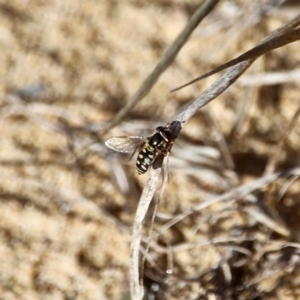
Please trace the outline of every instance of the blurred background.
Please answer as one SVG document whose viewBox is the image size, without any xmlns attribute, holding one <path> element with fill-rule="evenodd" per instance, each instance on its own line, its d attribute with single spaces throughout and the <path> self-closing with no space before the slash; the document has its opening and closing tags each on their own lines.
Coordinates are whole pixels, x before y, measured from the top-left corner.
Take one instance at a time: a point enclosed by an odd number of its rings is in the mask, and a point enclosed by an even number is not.
<svg viewBox="0 0 300 300">
<path fill-rule="evenodd" d="M 197 28 L 188 42 L 148 95 L 130 112 L 125 121 L 102 136 L 100 132 L 124 105 L 139 87 L 203 1 L 159 0 L 154 1 L 64 0 L 0 0 L 0 137 L 0 299 L 129 299 L 129 252 L 132 226 L 137 204 L 148 175 L 139 176 L 135 169 L 135 160 L 109 150 L 102 142 L 113 136 L 149 136 L 158 124 L 162 126 L 220 77 L 220 73 L 171 95 L 170 90 L 255 46 L 272 31 L 283 25 L 300 13 L 299 1 L 259 0 L 255 1 L 223 0 Z M 184 127 L 169 158 L 169 184 L 160 203 L 154 226 L 152 242 L 146 258 L 143 275 L 147 299 L 300 299 L 299 249 L 300 203 L 300 181 L 297 176 L 284 176 L 268 185 L 260 184 L 242 196 L 234 193 L 241 187 L 277 172 L 294 168 L 299 164 L 299 99 L 300 62 L 299 41 L 267 54 L 257 60 L 252 66 L 234 85 L 194 116 Z M 226 201 L 200 207 L 207 200 L 231 191 Z M 189 214 L 176 223 L 169 223 L 184 213 Z M 149 226 L 153 207 L 144 228 Z"/>
</svg>

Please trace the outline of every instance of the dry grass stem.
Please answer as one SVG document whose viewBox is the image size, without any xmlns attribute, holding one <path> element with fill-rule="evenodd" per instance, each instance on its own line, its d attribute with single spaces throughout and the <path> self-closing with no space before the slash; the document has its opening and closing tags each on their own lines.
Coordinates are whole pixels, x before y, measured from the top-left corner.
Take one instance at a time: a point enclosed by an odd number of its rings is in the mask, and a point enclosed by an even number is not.
<svg viewBox="0 0 300 300">
<path fill-rule="evenodd" d="M 155 169 L 150 169 L 150 173 L 147 184 L 146 184 L 144 189 L 140 200 L 138 205 L 134 224 L 133 226 L 133 230 L 131 246 L 131 254 L 130 279 L 130 283 L 131 295 L 132 299 L 142 299 L 144 294 L 143 287 L 140 282 L 140 275 L 139 271 L 140 267 L 140 250 L 143 226 L 142 225 L 155 192 L 159 181 L 159 176 L 161 172 L 161 169 L 153 170 Z"/>
<path fill-rule="evenodd" d="M 184 29 L 170 46 L 166 52 L 161 58 L 152 72 L 147 78 L 135 94 L 131 97 L 127 103 L 118 113 L 113 119 L 109 125 L 105 130 L 105 132 L 112 128 L 121 122 L 127 114 L 131 111 L 134 106 L 146 96 L 153 86 L 156 83 L 160 76 L 172 62 L 182 47 L 184 46 L 191 34 L 198 25 L 213 9 L 220 0 L 206 0 L 198 9 L 187 24 Z"/>
<path fill-rule="evenodd" d="M 272 85 L 285 84 L 283 83 L 299 82 L 300 78 L 300 69 L 294 69 L 296 70 L 281 72 L 271 72 L 259 74 L 251 75 L 246 75 L 239 79 L 237 83 L 238 85 L 243 86 L 248 86 L 255 87 Z"/>
</svg>

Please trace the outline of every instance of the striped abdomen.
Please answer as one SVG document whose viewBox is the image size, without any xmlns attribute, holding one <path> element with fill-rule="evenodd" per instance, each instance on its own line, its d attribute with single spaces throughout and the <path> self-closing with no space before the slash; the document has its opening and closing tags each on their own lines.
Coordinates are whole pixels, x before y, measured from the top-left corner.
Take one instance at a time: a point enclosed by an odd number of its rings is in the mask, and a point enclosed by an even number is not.
<svg viewBox="0 0 300 300">
<path fill-rule="evenodd" d="M 156 155 L 156 150 L 153 148 L 148 144 L 146 144 L 144 148 L 139 152 L 136 163 L 136 169 L 139 175 L 144 174 L 148 169 L 150 165 L 152 165 Z"/>
<path fill-rule="evenodd" d="M 136 163 L 136 169 L 139 175 L 144 174 L 148 169 L 150 165 L 152 165 L 153 162 L 156 156 L 156 150 L 147 143 L 143 149 L 139 152 Z"/>
</svg>

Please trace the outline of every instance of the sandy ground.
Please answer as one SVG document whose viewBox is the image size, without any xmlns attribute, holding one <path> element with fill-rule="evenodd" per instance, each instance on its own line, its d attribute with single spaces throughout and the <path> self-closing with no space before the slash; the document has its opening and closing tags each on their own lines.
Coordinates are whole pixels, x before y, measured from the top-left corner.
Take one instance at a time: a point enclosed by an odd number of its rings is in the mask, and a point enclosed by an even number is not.
<svg viewBox="0 0 300 300">
<path fill-rule="evenodd" d="M 102 137 L 98 133 L 128 100 L 155 66 L 161 56 L 185 25 L 201 1 L 147 1 L 39 0 L 0 0 L 0 93 L 1 97 L 0 134 L 0 299 L 129 299 L 129 280 L 128 275 L 131 231 L 138 200 L 148 175 L 138 176 L 133 163 L 105 148 L 103 140 L 118 135 L 149 135 L 158 123 L 164 125 L 181 109 L 214 82 L 221 75 L 215 75 L 202 82 L 171 95 L 169 90 L 254 46 L 270 32 L 281 26 L 300 13 L 298 2 L 276 8 L 276 1 L 223 1 L 198 28 L 170 67 L 143 101 L 136 106 L 123 123 Z M 299 106 L 299 79 L 269 84 L 251 84 L 252 77 L 267 72 L 286 72 L 296 70 L 300 65 L 299 41 L 268 54 L 257 60 L 240 81 L 198 113 L 186 124 L 170 159 L 170 181 L 160 204 L 154 227 L 154 238 L 144 270 L 144 277 L 147 299 L 300 299 L 299 238 L 300 181 L 297 176 L 289 176 L 255 189 L 242 198 L 235 196 L 194 213 L 168 229 L 162 230 L 164 224 L 181 213 L 192 210 L 205 200 L 256 180 L 267 174 L 266 169 L 278 149 L 273 172 L 295 168 L 299 163 L 300 120 L 291 121 Z M 97 142 L 97 151 L 83 151 L 84 146 Z M 144 227 L 150 223 L 152 208 Z"/>
</svg>

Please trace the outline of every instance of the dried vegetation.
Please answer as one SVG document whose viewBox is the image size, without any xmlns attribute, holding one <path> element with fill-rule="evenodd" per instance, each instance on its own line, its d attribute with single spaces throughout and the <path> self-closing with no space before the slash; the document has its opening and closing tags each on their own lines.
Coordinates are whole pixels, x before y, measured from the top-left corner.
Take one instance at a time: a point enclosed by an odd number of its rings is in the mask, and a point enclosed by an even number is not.
<svg viewBox="0 0 300 300">
<path fill-rule="evenodd" d="M 170 94 L 169 90 L 231 59 L 255 46 L 272 31 L 287 23 L 300 12 L 298 1 L 222 1 L 194 32 L 191 38 L 145 99 L 131 111 L 126 120 L 103 136 L 99 134 L 146 78 L 165 50 L 177 36 L 199 5 L 197 1 L 139 1 L 70 1 L 13 1 L 0 1 L 0 69 L 1 121 L 0 170 L 0 296 L 5 299 L 129 299 L 129 254 L 132 225 L 138 201 L 148 176 L 136 175 L 133 162 L 110 151 L 103 144 L 103 139 L 118 135 L 149 135 L 157 124 L 163 125 L 221 76 L 217 74 L 176 93 Z M 299 41 L 261 56 L 233 86 L 192 117 L 185 125 L 173 149 L 169 162 L 169 182 L 159 205 L 149 246 L 143 270 L 146 298 L 156 299 L 300 299 L 300 175 L 299 76 L 300 56 Z M 146 249 L 154 204 L 145 222 L 145 231 L 142 250 Z"/>
</svg>

